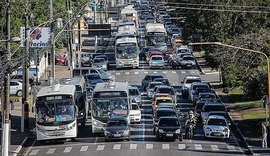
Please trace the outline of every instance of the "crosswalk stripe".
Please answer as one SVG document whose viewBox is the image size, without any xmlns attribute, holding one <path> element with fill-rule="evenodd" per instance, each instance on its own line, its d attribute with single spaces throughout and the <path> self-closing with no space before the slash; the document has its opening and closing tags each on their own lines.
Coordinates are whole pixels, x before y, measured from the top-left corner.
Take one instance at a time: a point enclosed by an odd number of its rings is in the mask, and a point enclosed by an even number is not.
<svg viewBox="0 0 270 156">
<path fill-rule="evenodd" d="M 116 73 L 116 75 L 120 75 L 120 73 Z"/>
<path fill-rule="evenodd" d="M 148 74 L 148 71 L 143 72 L 146 74 Z"/>
<path fill-rule="evenodd" d="M 146 149 L 153 149 L 153 144 L 146 144 Z"/>
<path fill-rule="evenodd" d="M 168 72 L 164 71 L 162 73 L 166 74 Z"/>
<path fill-rule="evenodd" d="M 129 72 L 125 72 L 126 76 L 127 75 L 131 74 Z"/>
<path fill-rule="evenodd" d="M 66 147 L 63 152 L 64 153 L 69 153 L 71 151 L 72 147 Z"/>
<path fill-rule="evenodd" d="M 158 72 L 156 71 L 152 72 L 155 74 Z"/>
<path fill-rule="evenodd" d="M 130 149 L 137 149 L 137 144 L 130 144 Z"/>
<path fill-rule="evenodd" d="M 212 150 L 214 151 L 218 151 L 219 149 L 217 145 L 210 145 Z"/>
<path fill-rule="evenodd" d="M 201 144 L 194 144 L 195 148 L 195 150 L 202 150 L 202 148 Z"/>
<path fill-rule="evenodd" d="M 185 71 L 181 71 L 182 74 L 187 73 Z"/>
<path fill-rule="evenodd" d="M 227 147 L 229 151 L 236 151 L 235 146 L 228 145 Z"/>
<path fill-rule="evenodd" d="M 28 155 L 35 155 L 40 151 L 38 150 L 32 150 L 32 152 Z"/>
<path fill-rule="evenodd" d="M 176 71 L 172 71 L 173 74 L 176 74 Z"/>
<path fill-rule="evenodd" d="M 80 150 L 81 151 L 87 151 L 88 150 L 88 146 L 82 146 Z"/>
<path fill-rule="evenodd" d="M 162 149 L 169 149 L 169 144 L 162 144 Z"/>
<path fill-rule="evenodd" d="M 99 145 L 98 144 L 97 151 L 101 151 L 104 150 L 105 145 Z"/>
<path fill-rule="evenodd" d="M 56 148 L 51 148 L 45 153 L 48 154 L 53 154 L 55 152 Z"/>
<path fill-rule="evenodd" d="M 113 148 L 115 150 L 119 150 L 121 148 L 121 144 L 115 144 Z"/>
<path fill-rule="evenodd" d="M 136 73 L 136 75 L 140 73 L 138 72 L 134 72 L 135 75 Z"/>
<path fill-rule="evenodd" d="M 148 122 L 146 121 L 150 122 L 154 120 L 152 119 L 141 119 L 141 121 L 145 121 Z"/>
<path fill-rule="evenodd" d="M 185 147 L 186 149 L 185 144 L 178 144 L 178 149 L 185 149 Z"/>
</svg>

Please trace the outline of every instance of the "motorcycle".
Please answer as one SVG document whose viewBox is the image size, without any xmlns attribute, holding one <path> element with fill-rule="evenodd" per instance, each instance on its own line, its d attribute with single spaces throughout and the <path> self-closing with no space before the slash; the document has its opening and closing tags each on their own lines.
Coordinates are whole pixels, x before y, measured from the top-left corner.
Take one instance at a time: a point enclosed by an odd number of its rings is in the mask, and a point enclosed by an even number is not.
<svg viewBox="0 0 270 156">
<path fill-rule="evenodd" d="M 185 138 L 190 139 L 192 139 L 194 135 L 194 131 L 195 125 L 190 123 L 190 125 L 189 123 L 186 127 L 186 131 Z"/>
</svg>

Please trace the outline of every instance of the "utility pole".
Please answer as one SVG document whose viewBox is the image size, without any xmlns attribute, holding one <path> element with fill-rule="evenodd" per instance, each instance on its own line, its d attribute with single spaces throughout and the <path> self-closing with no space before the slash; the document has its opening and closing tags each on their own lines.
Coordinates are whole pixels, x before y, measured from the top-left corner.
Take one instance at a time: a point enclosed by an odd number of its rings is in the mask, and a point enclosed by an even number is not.
<svg viewBox="0 0 270 156">
<path fill-rule="evenodd" d="M 78 60 L 79 58 L 78 64 L 79 62 L 79 67 L 81 67 L 81 33 L 80 28 L 81 30 L 81 15 L 80 18 L 78 20 Z"/>
<path fill-rule="evenodd" d="M 72 31 L 68 31 L 68 49 L 69 59 L 69 63 L 70 75 L 72 78 L 73 74 L 73 59 L 72 44 L 72 34 L 71 36 Z M 72 28 L 70 20 L 71 20 L 71 13 L 72 15 L 71 8 L 71 4 L 70 0 L 67 0 L 66 3 L 68 15 L 68 30 L 71 30 Z"/>
<path fill-rule="evenodd" d="M 51 69 L 51 73 L 50 77 L 52 78 L 53 81 L 55 78 L 55 47 L 54 38 L 53 23 L 53 0 L 50 0 L 50 21 L 51 21 L 50 25 L 51 37 L 50 35 L 51 39 L 51 46 L 50 59 Z"/>
<path fill-rule="evenodd" d="M 29 74 L 28 70 L 29 64 L 29 60 L 30 38 L 29 18 L 29 12 L 28 8 L 29 6 L 29 2 L 30 1 L 26 0 L 25 17 L 25 50 L 24 54 L 25 56 L 23 64 L 23 90 L 22 105 L 21 130 L 21 132 L 24 132 L 25 128 L 27 131 L 29 128 L 29 103 L 28 99 L 29 91 Z"/>
<path fill-rule="evenodd" d="M 6 0 L 6 42 L 6 47 L 7 53 L 6 51 L 7 59 L 7 64 L 8 68 L 4 79 L 5 87 L 4 85 L 5 91 L 4 90 L 5 99 L 3 104 L 4 108 L 4 112 L 2 112 L 3 123 L 2 124 L 2 134 L 1 153 L 2 151 L 1 155 L 4 156 L 8 156 L 9 154 L 9 148 L 10 130 L 10 107 L 10 72 L 11 64 L 10 66 L 11 57 L 10 44 L 11 40 L 10 27 L 10 0 Z"/>
</svg>

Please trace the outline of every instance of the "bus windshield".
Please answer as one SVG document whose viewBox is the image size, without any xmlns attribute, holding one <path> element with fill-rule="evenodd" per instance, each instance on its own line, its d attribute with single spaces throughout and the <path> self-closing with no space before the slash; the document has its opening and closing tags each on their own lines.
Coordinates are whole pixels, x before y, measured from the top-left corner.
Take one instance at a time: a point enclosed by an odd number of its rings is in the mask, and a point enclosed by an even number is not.
<svg viewBox="0 0 270 156">
<path fill-rule="evenodd" d="M 127 98 L 105 98 L 101 99 L 94 99 L 93 102 L 93 116 L 97 118 L 101 118 L 106 119 L 113 117 L 126 117 L 128 114 L 128 103 Z"/>
<path fill-rule="evenodd" d="M 162 45 L 166 45 L 166 36 L 147 36 L 147 40 L 148 46 Z"/>
<path fill-rule="evenodd" d="M 55 101 L 43 102 L 41 101 L 37 102 L 36 107 L 37 111 L 36 120 L 38 124 L 43 125 L 58 125 L 67 124 L 73 122 L 75 118 L 75 108 L 73 104 L 72 100 L 66 100 L 64 101 Z"/>
<path fill-rule="evenodd" d="M 138 55 L 138 50 L 137 52 L 138 48 L 135 46 L 119 46 L 118 48 L 117 46 L 116 53 L 116 58 L 121 59 L 127 59 L 136 58 Z"/>
</svg>

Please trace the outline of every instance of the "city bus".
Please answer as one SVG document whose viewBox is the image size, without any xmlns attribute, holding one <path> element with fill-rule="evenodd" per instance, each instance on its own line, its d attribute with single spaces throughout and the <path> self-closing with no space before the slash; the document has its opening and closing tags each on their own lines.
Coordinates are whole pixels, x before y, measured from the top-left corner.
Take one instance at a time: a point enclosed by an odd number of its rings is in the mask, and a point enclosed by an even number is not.
<svg viewBox="0 0 270 156">
<path fill-rule="evenodd" d="M 115 47 L 116 66 L 117 69 L 122 68 L 131 67 L 135 68 L 139 68 L 139 47 L 136 38 L 124 37 L 125 38 L 120 38 L 116 40 Z"/>
<path fill-rule="evenodd" d="M 127 121 L 130 121 L 130 104 L 131 106 L 128 90 L 128 83 L 124 82 L 115 82 L 109 81 L 111 82 L 103 83 L 98 83 L 95 87 L 92 93 L 91 110 L 92 129 L 92 133 L 101 133 L 104 131 L 104 127 L 107 122 L 109 118 L 118 117 L 122 117 L 127 119 Z"/>
<path fill-rule="evenodd" d="M 77 136 L 78 132 L 77 129 L 77 122 L 78 108 L 75 103 L 76 91 L 76 87 L 73 85 L 63 85 L 57 84 L 54 85 L 42 87 L 39 91 L 36 96 L 34 107 L 34 112 L 36 120 L 36 138 L 38 141 L 42 141 L 56 139 L 70 139 L 74 140 Z"/>
<path fill-rule="evenodd" d="M 163 24 L 159 23 L 148 23 L 146 24 L 145 35 L 145 46 L 154 46 L 154 47 L 159 49 L 161 52 L 165 54 L 167 51 L 167 32 Z"/>
</svg>

